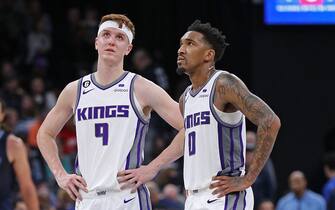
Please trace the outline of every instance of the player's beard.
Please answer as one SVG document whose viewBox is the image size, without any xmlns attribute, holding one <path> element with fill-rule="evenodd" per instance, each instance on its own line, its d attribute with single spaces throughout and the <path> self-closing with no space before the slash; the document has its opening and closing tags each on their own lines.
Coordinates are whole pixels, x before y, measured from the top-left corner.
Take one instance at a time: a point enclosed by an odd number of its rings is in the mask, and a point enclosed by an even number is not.
<svg viewBox="0 0 335 210">
<path fill-rule="evenodd" d="M 178 75 L 183 75 L 181 74 L 185 73 L 186 69 L 182 67 L 177 67 L 176 72 Z"/>
</svg>

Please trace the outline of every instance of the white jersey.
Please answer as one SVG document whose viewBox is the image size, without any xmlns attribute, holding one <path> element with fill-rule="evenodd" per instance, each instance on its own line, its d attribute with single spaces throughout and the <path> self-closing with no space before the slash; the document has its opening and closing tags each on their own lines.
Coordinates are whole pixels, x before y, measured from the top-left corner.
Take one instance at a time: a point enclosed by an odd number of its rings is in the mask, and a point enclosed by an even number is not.
<svg viewBox="0 0 335 210">
<path fill-rule="evenodd" d="M 142 110 L 139 106 L 134 94 L 133 85 L 136 75 L 130 72 L 126 72 L 111 84 L 105 86 L 99 85 L 95 79 L 94 74 L 86 75 L 79 81 L 78 94 L 75 112 L 76 129 L 78 149 L 78 160 L 77 167 L 87 183 L 88 191 L 109 188 L 113 190 L 120 190 L 117 180 L 117 172 L 126 169 L 139 167 L 143 160 L 144 139 L 148 128 L 148 119 L 144 119 Z"/>
<path fill-rule="evenodd" d="M 216 71 L 206 84 L 196 93 L 192 93 L 190 87 L 186 89 L 184 101 L 184 115 L 185 137 L 184 160 L 184 181 L 186 190 L 195 190 L 205 188 L 210 185 L 212 177 L 217 175 L 238 176 L 244 175 L 245 171 L 245 155 L 246 151 L 245 130 L 245 116 L 239 111 L 232 113 L 224 113 L 220 111 L 213 105 L 215 89 L 215 82 L 222 71 Z"/>
</svg>

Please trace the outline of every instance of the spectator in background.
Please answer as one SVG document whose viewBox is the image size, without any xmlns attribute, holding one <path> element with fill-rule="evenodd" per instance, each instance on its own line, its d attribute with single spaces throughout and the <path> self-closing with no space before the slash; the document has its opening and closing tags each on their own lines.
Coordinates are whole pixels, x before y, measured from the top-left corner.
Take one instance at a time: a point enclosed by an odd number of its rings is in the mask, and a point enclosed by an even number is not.
<svg viewBox="0 0 335 210">
<path fill-rule="evenodd" d="M 31 87 L 31 93 L 38 110 L 44 110 L 49 111 L 56 103 L 56 98 L 55 94 L 51 91 L 46 91 L 45 83 L 43 79 L 40 77 L 36 77 L 31 80 L 30 89 Z"/>
<path fill-rule="evenodd" d="M 37 143 L 37 133 L 45 117 L 46 113 L 45 111 L 41 111 L 35 119 L 30 125 L 30 126 L 28 130 L 27 142 L 30 150 L 29 155 L 29 157 L 32 169 L 32 176 L 35 183 L 39 183 L 47 180 L 46 168 L 44 162 L 43 158 L 38 148 Z"/>
<path fill-rule="evenodd" d="M 30 126 L 32 122 L 34 122 L 36 114 L 36 109 L 35 104 L 31 96 L 27 94 L 24 94 L 22 98 L 21 104 L 21 108 L 20 112 L 21 112 L 19 120 L 16 126 L 15 125 L 14 133 L 18 136 L 24 139 L 27 139 L 28 131 Z"/>
<path fill-rule="evenodd" d="M 153 59 L 149 53 L 144 49 L 137 49 L 134 53 L 132 59 L 133 66 L 135 71 L 142 76 L 155 83 L 167 91 L 169 90 L 169 85 L 168 78 L 166 74 L 164 69 L 158 64 L 154 63 Z"/>
<path fill-rule="evenodd" d="M 42 182 L 38 184 L 37 189 L 38 196 L 40 204 L 40 206 L 41 210 L 56 210 L 56 196 L 49 190 L 50 188 L 47 183 L 43 182 Z"/>
<path fill-rule="evenodd" d="M 264 200 L 260 202 L 258 206 L 257 210 L 275 210 L 275 208 L 274 203 L 270 200 Z"/>
<path fill-rule="evenodd" d="M 335 190 L 333 190 L 330 195 L 329 199 L 327 203 L 327 210 L 335 210 Z"/>
<path fill-rule="evenodd" d="M 152 205 L 152 209 L 155 210 L 184 210 L 183 203 L 179 201 L 178 187 L 172 184 L 169 184 L 164 187 L 163 194 L 161 194 L 158 186 L 157 183 L 151 181 L 146 184 L 150 192 L 150 197 Z"/>
<path fill-rule="evenodd" d="M 17 111 L 15 110 L 17 109 L 11 108 L 6 108 L 6 109 L 5 113 L 6 117 L 3 123 L 4 123 L 5 127 L 11 132 L 13 132 L 14 131 L 19 119 L 19 115 Z"/>
<path fill-rule="evenodd" d="M 160 189 L 161 189 L 165 188 L 163 187 L 169 184 L 173 184 L 181 186 L 183 184 L 181 183 L 182 177 L 178 170 L 177 172 L 178 166 L 176 163 L 170 163 L 162 168 L 160 172 L 155 178 L 155 180 Z"/>
<path fill-rule="evenodd" d="M 48 58 L 48 54 L 51 49 L 52 45 L 51 39 L 51 35 L 47 33 L 46 29 L 43 26 L 43 21 L 44 20 L 40 19 L 35 23 L 33 30 L 29 33 L 27 41 L 28 50 L 27 61 L 26 59 L 27 64 L 33 64 L 35 63 L 37 59 L 42 59 L 47 63 Z"/>
<path fill-rule="evenodd" d="M 18 5 L 18 1 L 8 0 L 2 0 L 0 3 L 0 20 L 1 24 L 0 33 L 0 38 L 1 42 L 0 47 L 0 59 L 7 58 L 12 59 L 17 61 L 21 61 L 21 57 L 23 57 L 25 48 L 24 47 L 24 42 L 26 37 L 25 35 L 26 19 L 26 15 L 24 14 L 25 10 L 20 9 Z"/>
<path fill-rule="evenodd" d="M 14 75 L 7 78 L 4 82 L 3 87 L 0 91 L 0 97 L 6 102 L 7 106 L 13 108 L 17 110 L 20 110 L 22 97 L 24 93 L 23 89 L 20 86 L 18 78 Z"/>
<path fill-rule="evenodd" d="M 160 191 L 158 186 L 155 182 L 151 181 L 152 182 L 148 182 L 146 185 L 150 193 L 150 198 L 152 206 L 152 210 L 163 210 L 163 207 L 160 202 L 161 202 L 161 198 Z"/>
<path fill-rule="evenodd" d="M 41 21 L 42 26 L 43 30 L 44 31 L 49 34 L 52 32 L 52 22 L 50 17 L 49 14 L 44 11 L 41 5 L 40 0 L 31 0 L 28 2 L 27 9 L 28 14 L 27 17 L 28 27 L 31 28 L 33 28 L 38 21 Z"/>
<path fill-rule="evenodd" d="M 289 185 L 291 192 L 279 199 L 276 210 L 326 210 L 326 203 L 323 197 L 320 195 L 307 189 L 307 181 L 303 172 L 299 171 L 294 171 L 290 174 L 289 179 Z"/>
<path fill-rule="evenodd" d="M 274 200 L 277 187 L 277 184 L 275 172 L 273 165 L 272 160 L 269 158 L 264 167 L 260 173 L 252 187 L 254 195 L 254 206 L 257 208 L 261 201 L 264 200 Z M 247 170 L 254 156 L 254 152 L 256 145 L 256 133 L 252 131 L 247 131 L 246 134 L 246 162 Z"/>
<path fill-rule="evenodd" d="M 84 47 L 84 30 L 81 23 L 81 13 L 79 7 L 72 7 L 67 10 L 67 19 L 64 25 L 63 24 L 63 29 L 64 33 L 60 35 L 61 37 L 60 39 L 63 44 L 64 41 L 64 45 L 68 47 L 64 48 L 58 48 L 60 54 L 64 55 L 64 60 L 61 61 L 61 65 L 68 70 L 65 71 L 67 73 L 63 72 L 62 78 L 67 80 L 77 78 L 79 74 L 78 73 L 80 64 L 84 59 L 85 54 L 87 51 Z"/>
<path fill-rule="evenodd" d="M 22 197 L 26 204 L 30 210 L 38 210 L 38 201 L 35 187 L 31 178 L 31 173 L 29 165 L 28 160 L 27 152 L 24 144 L 22 140 L 14 135 L 7 131 L 2 124 L 5 117 L 5 103 L 0 98 L 0 178 L 0 210 L 10 210 L 12 209 L 14 177 L 17 179 Z"/>
<path fill-rule="evenodd" d="M 96 32 L 98 28 L 99 24 L 98 20 L 97 13 L 96 9 L 89 7 L 87 7 L 85 11 L 84 19 L 81 24 L 84 30 L 84 37 L 87 44 L 90 49 L 93 47 L 94 47 L 94 41 L 96 37 Z"/>
<path fill-rule="evenodd" d="M 11 78 L 14 77 L 16 74 L 16 72 L 12 63 L 8 61 L 4 61 L 2 64 L 1 68 L 1 72 L 0 75 L 1 75 L 0 79 L 1 85 L 5 83 L 4 82 L 9 78 Z"/>
<path fill-rule="evenodd" d="M 57 210 L 75 210 L 75 206 L 74 203 L 65 190 L 64 190 L 60 188 L 57 193 Z"/>
<path fill-rule="evenodd" d="M 178 210 L 184 210 L 184 205 L 179 199 L 179 190 L 177 186 L 173 184 L 168 184 L 164 187 L 163 192 L 163 198 L 160 202 L 162 206 L 164 206 L 165 209 Z"/>
<path fill-rule="evenodd" d="M 72 117 L 65 125 L 59 134 L 57 140 L 58 138 L 61 150 L 58 152 L 62 153 L 60 154 L 62 163 L 65 169 L 68 173 L 74 173 L 74 166 L 77 153 L 77 149 L 76 132 L 74 123 L 74 119 Z"/>
<path fill-rule="evenodd" d="M 335 189 L 335 152 L 331 152 L 331 153 L 326 154 L 324 158 L 324 172 L 328 180 L 326 184 L 323 186 L 322 193 L 327 203 L 328 203 L 331 194 Z"/>
<path fill-rule="evenodd" d="M 132 61 L 133 67 L 135 72 L 158 85 L 169 93 L 169 85 L 168 78 L 166 74 L 164 69 L 158 64 L 154 62 L 152 57 L 144 48 L 138 48 L 133 54 Z M 150 127 L 146 138 L 145 151 L 145 157 L 146 155 L 145 163 L 147 163 L 154 158 L 156 154 L 154 150 L 156 142 L 155 141 L 159 139 L 170 139 L 167 134 L 168 132 L 167 128 L 169 127 L 167 123 L 154 112 L 151 113 Z"/>
<path fill-rule="evenodd" d="M 97 14 L 97 10 L 89 6 L 85 9 L 84 13 L 84 17 L 80 20 L 80 31 L 79 35 L 77 32 L 78 37 L 76 42 L 78 42 L 80 48 L 76 50 L 82 50 L 77 53 L 78 62 L 75 63 L 76 73 L 76 75 L 81 77 L 87 74 L 91 73 L 91 69 L 92 63 L 96 62 L 96 52 L 92 51 L 91 49 L 95 47 L 95 44 L 96 32 L 99 26 L 99 24 Z"/>
</svg>

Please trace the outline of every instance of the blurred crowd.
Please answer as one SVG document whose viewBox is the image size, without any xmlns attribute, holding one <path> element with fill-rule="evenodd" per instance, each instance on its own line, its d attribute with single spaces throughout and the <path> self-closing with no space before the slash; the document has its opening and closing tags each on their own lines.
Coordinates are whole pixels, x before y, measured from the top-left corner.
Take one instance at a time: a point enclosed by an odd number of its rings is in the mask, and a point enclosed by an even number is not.
<svg viewBox="0 0 335 210">
<path fill-rule="evenodd" d="M 64 190 L 59 189 L 54 179 L 46 165 L 37 147 L 36 138 L 37 132 L 46 114 L 55 104 L 58 96 L 64 84 L 94 71 L 96 64 L 96 55 L 94 49 L 94 42 L 99 22 L 97 9 L 89 8 L 84 10 L 74 7 L 67 10 L 66 22 L 58 30 L 54 30 L 53 20 L 39 0 L 1 0 L 0 5 L 0 64 L 0 98 L 4 100 L 7 106 L 4 124 L 11 131 L 24 140 L 27 148 L 33 180 L 37 189 L 41 210 L 69 210 L 74 209 L 74 204 Z M 253 186 L 256 210 L 315 210 L 335 210 L 335 153 L 331 151 L 325 155 L 324 166 L 325 175 L 328 179 L 321 192 L 316 193 L 308 189 L 308 183 L 303 171 L 293 171 L 288 177 L 288 193 L 283 195 L 278 195 L 275 167 L 270 158 Z M 165 168 L 159 173 L 153 182 L 148 183 L 154 210 L 184 210 L 185 193 L 183 188 L 182 165 L 182 159 Z M 177 99 L 188 84 L 187 80 L 183 80 L 174 85 L 174 91 L 170 87 L 170 81 L 163 66 L 159 62 L 155 54 L 142 47 L 136 47 L 128 62 L 129 69 L 154 82 L 170 93 Z M 152 113 L 149 132 L 146 140 L 145 155 L 145 163 L 149 162 L 161 152 L 170 142 L 176 132 L 154 113 Z M 74 169 L 74 161 L 76 157 L 76 134 L 74 122 L 71 118 L 65 126 L 57 138 L 61 160 L 67 171 L 72 173 Z M 247 165 L 253 157 L 256 141 L 256 134 L 252 131 L 247 131 Z M 23 210 L 27 209 L 16 186 L 13 190 L 15 194 L 14 206 L 16 210 Z M 57 68 L 67 69 L 58 72 Z M 57 46 L 62 39 L 62 46 Z M 54 60 L 54 56 L 62 59 Z"/>
</svg>

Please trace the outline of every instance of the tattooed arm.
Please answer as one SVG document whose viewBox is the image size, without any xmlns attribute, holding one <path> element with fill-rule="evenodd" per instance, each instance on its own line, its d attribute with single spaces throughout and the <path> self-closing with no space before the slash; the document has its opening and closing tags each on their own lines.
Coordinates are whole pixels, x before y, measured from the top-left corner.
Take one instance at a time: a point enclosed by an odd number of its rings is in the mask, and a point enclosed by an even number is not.
<svg viewBox="0 0 335 210">
<path fill-rule="evenodd" d="M 222 73 L 218 79 L 216 85 L 215 99 L 214 103 L 216 107 L 220 108 L 220 110 L 228 110 L 232 111 L 239 110 L 253 123 L 258 126 L 257 133 L 257 142 L 254 157 L 246 174 L 244 177 L 232 177 L 220 176 L 212 178 L 214 181 L 211 186 L 212 190 L 214 188 L 213 194 L 217 194 L 221 197 L 231 192 L 241 191 L 247 188 L 253 184 L 266 162 L 271 152 L 280 127 L 280 120 L 277 116 L 265 102 L 255 95 L 251 93 L 242 81 L 232 74 L 226 73 Z"/>
</svg>

